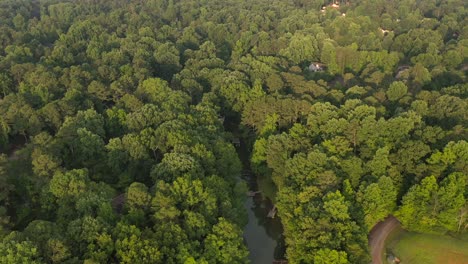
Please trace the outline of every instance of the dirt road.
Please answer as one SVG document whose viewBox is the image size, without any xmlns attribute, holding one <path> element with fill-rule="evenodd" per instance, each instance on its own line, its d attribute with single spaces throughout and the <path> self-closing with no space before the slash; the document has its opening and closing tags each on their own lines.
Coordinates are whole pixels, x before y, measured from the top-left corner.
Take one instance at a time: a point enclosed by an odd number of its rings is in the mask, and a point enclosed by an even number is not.
<svg viewBox="0 0 468 264">
<path fill-rule="evenodd" d="M 397 227 L 400 226 L 399 220 L 392 216 L 388 216 L 384 221 L 377 224 L 371 231 L 369 237 L 369 245 L 371 250 L 372 260 L 372 264 L 383 264 L 382 257 L 384 253 L 385 247 L 385 241 L 390 233 Z"/>
</svg>

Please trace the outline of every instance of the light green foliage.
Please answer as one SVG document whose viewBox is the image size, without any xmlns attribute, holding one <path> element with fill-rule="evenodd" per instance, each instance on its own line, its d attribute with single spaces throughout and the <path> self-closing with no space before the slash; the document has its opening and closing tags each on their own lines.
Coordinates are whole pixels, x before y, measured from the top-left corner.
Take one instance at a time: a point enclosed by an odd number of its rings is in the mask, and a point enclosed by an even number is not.
<svg viewBox="0 0 468 264">
<path fill-rule="evenodd" d="M 277 114 L 272 114 L 274 115 L 268 116 L 266 117 L 265 123 L 262 129 L 259 133 L 261 136 L 266 137 L 267 137 L 272 134 L 277 130 L 277 124 L 278 118 L 279 118 Z"/>
<path fill-rule="evenodd" d="M 247 258 L 248 253 L 239 235 L 243 232 L 236 226 L 228 222 L 224 219 L 219 219 L 219 223 L 214 226 L 213 227 L 212 231 L 208 236 L 206 240 L 206 245 L 205 249 L 204 256 L 208 262 L 219 263 L 248 263 Z"/>
<path fill-rule="evenodd" d="M 168 85 L 166 81 L 160 79 L 152 78 L 144 81 L 137 89 L 136 94 L 142 101 L 148 103 L 152 103 L 159 106 L 163 109 L 168 111 L 179 112 L 184 112 L 186 106 L 189 100 L 188 96 L 183 93 L 171 90 Z"/>
<path fill-rule="evenodd" d="M 284 83 L 280 76 L 276 74 L 271 74 L 265 81 L 267 86 L 270 92 L 272 92 L 272 93 L 280 91 L 283 87 Z"/>
<path fill-rule="evenodd" d="M 412 232 L 404 232 L 395 238 L 398 239 L 398 243 L 390 242 L 392 252 L 401 259 L 415 259 L 414 264 L 436 264 L 440 262 L 440 259 L 457 259 L 463 263 L 468 261 L 468 242 L 452 236 L 444 236 L 429 234 L 424 234 Z"/>
<path fill-rule="evenodd" d="M 14 264 L 18 263 L 25 264 L 37 264 L 42 263 L 37 246 L 30 241 L 21 239 L 21 233 L 13 232 L 1 240 L 0 245 L 0 262 L 7 264 Z"/>
<path fill-rule="evenodd" d="M 250 170 L 260 178 L 259 187 L 264 195 L 271 197 L 282 223 L 287 254 L 276 258 L 287 258 L 290 263 L 369 263 L 368 230 L 386 216 L 395 212 L 406 228 L 429 233 L 466 232 L 468 211 L 466 203 L 466 177 L 468 173 L 466 61 L 467 39 L 463 1 L 341 1 L 308 0 L 278 1 L 230 1 L 226 5 L 214 0 L 198 1 L 23 1 L 3 0 L 0 5 L 0 152 L 6 154 L 0 157 L 0 263 L 7 263 L 244 263 L 248 261 L 241 230 L 246 223 L 245 194 L 249 188 L 239 178 L 243 170 Z M 251 159 L 241 161 L 230 139 L 240 137 L 242 154 Z M 312 62 L 324 67 L 317 72 L 306 69 Z M 259 219 L 268 232 L 271 222 Z"/>
<path fill-rule="evenodd" d="M 261 138 L 257 140 L 256 139 L 253 149 L 251 160 L 252 165 L 253 165 L 255 170 L 261 170 L 263 164 L 264 167 L 266 159 L 266 154 L 267 140 L 263 138 Z"/>
<path fill-rule="evenodd" d="M 164 157 L 160 163 L 154 167 L 152 174 L 155 181 L 162 179 L 169 181 L 174 180 L 177 176 L 186 174 L 196 176 L 201 172 L 200 166 L 196 160 L 191 156 L 186 154 L 178 153 L 167 153 Z"/>
<path fill-rule="evenodd" d="M 71 197 L 75 197 L 85 192 L 87 188 L 89 181 L 88 175 L 88 171 L 84 169 L 78 170 L 73 170 L 65 172 L 56 172 L 50 182 L 50 190 L 54 196 L 60 199 L 65 198 Z"/>
<path fill-rule="evenodd" d="M 445 95 L 441 95 L 443 96 L 438 97 L 434 103 L 429 108 L 430 112 L 430 116 L 432 116 L 441 120 L 441 124 L 446 126 L 451 125 L 458 122 L 465 122 L 468 118 L 465 111 L 468 105 L 467 101 L 455 96 Z"/>
<path fill-rule="evenodd" d="M 297 64 L 304 62 L 311 62 L 317 58 L 317 51 L 318 47 L 316 39 L 309 35 L 295 34 L 291 37 L 289 44 L 287 48 L 280 51 L 280 55 L 284 56 L 288 58 L 293 62 Z"/>
<path fill-rule="evenodd" d="M 123 135 L 126 131 L 126 125 L 127 113 L 122 109 L 116 108 L 106 109 L 105 122 L 106 131 L 112 136 L 118 136 Z"/>
<path fill-rule="evenodd" d="M 339 251 L 327 249 L 322 249 L 318 251 L 314 257 L 314 264 L 345 264 L 349 263 L 347 259 L 347 255 L 346 252 Z"/>
<path fill-rule="evenodd" d="M 318 103 L 313 105 L 307 121 L 308 130 L 305 137 L 301 137 L 296 148 L 294 139 L 298 130 L 294 125 L 287 133 L 270 135 L 267 140 L 260 138 L 255 144 L 252 160 L 260 164 L 264 161 L 272 171 L 272 177 L 280 191 L 278 201 L 279 211 L 286 223 L 285 228 L 288 246 L 288 256 L 291 261 L 311 262 L 304 252 L 309 252 L 322 241 L 335 241 L 341 235 L 333 232 L 355 232 L 356 241 L 347 241 L 349 261 L 353 263 L 359 259 L 365 259 L 365 253 L 355 243 L 365 240 L 365 232 L 357 226 L 340 229 L 338 221 L 349 223 L 356 219 L 362 219 L 366 231 L 371 229 L 375 224 L 394 212 L 396 208 L 398 191 L 403 182 L 401 172 L 421 175 L 427 167 L 424 160 L 431 150 L 424 144 L 416 143 L 410 140 L 409 135 L 419 135 L 415 128 L 421 124 L 421 117 L 411 112 L 404 115 L 387 119 L 379 118 L 376 108 L 365 105 L 359 100 L 348 100 L 339 109 L 329 104 Z M 349 180 L 344 196 L 335 190 L 341 186 L 339 175 Z M 337 244 L 332 243 L 323 245 L 336 251 L 341 249 Z M 307 144 L 309 140 L 314 143 L 321 142 L 320 149 Z M 323 209 L 320 213 L 311 208 L 310 202 Z M 296 149 L 301 151 L 289 157 L 288 151 Z M 309 233 L 306 227 L 314 226 L 314 233 Z M 314 198 L 321 194 L 325 198 L 321 201 Z M 458 219 L 463 222 L 461 214 L 459 209 Z M 349 201 L 357 201 L 359 204 L 350 204 Z M 359 189 L 356 194 L 350 188 Z M 312 224 L 303 224 L 309 220 Z"/>
<path fill-rule="evenodd" d="M 456 142 L 449 142 L 442 151 L 436 151 L 429 157 L 427 161 L 430 166 L 431 171 L 437 176 L 441 175 L 445 171 L 458 171 L 468 175 L 468 166 L 466 162 L 468 155 L 468 141 L 463 140 Z"/>
<path fill-rule="evenodd" d="M 143 184 L 142 183 L 134 182 L 129 187 L 127 191 L 126 200 L 125 202 L 128 207 L 137 209 L 138 208 L 143 208 L 143 209 L 148 207 L 151 200 L 151 196 L 148 192 L 148 188 Z"/>
<path fill-rule="evenodd" d="M 121 241 L 117 241 L 116 245 L 118 258 L 120 259 L 121 263 L 136 263 L 134 262 L 151 264 L 152 263 L 158 263 L 160 260 L 160 254 L 156 246 L 154 241 L 148 240 L 143 240 L 133 235 L 132 236 Z"/>
<path fill-rule="evenodd" d="M 386 93 L 389 100 L 392 101 L 396 101 L 400 99 L 407 94 L 408 90 L 408 89 L 404 83 L 399 81 L 397 82 L 393 82 L 390 86 Z"/>
<path fill-rule="evenodd" d="M 448 231 L 457 231 L 458 227 L 458 215 L 465 205 L 466 201 L 464 194 L 467 183 L 467 176 L 462 173 L 452 173 L 438 184 L 434 176 L 430 176 L 423 179 L 421 183 L 411 188 L 403 199 L 403 203 L 398 213 L 403 225 L 410 230 L 419 232 L 440 233 L 444 233 Z"/>
<path fill-rule="evenodd" d="M 57 158 L 39 149 L 35 149 L 31 155 L 33 168 L 34 173 L 39 176 L 46 177 L 51 177 L 55 171 L 59 168 L 59 162 Z"/>
<path fill-rule="evenodd" d="M 459 51 L 455 50 L 448 50 L 444 55 L 443 62 L 448 66 L 454 68 L 458 66 L 462 61 L 462 57 Z"/>
<path fill-rule="evenodd" d="M 411 76 L 413 77 L 415 83 L 419 85 L 423 85 L 430 81 L 431 79 L 430 73 L 429 72 L 422 64 L 418 63 L 412 68 L 411 72 Z"/>
<path fill-rule="evenodd" d="M 328 70 L 331 74 L 335 74 L 339 72 L 338 63 L 337 65 L 336 56 L 336 50 L 332 42 L 329 41 L 325 41 L 323 45 L 320 60 L 327 65 L 328 69 Z"/>
<path fill-rule="evenodd" d="M 216 167 L 218 172 L 223 178 L 231 181 L 237 179 L 237 177 L 240 173 L 242 169 L 242 165 L 237 154 L 233 145 L 222 141 L 217 141 L 214 146 L 213 152 L 216 158 Z"/>
<path fill-rule="evenodd" d="M 328 213 L 332 220 L 339 221 L 345 221 L 349 219 L 348 206 L 349 206 L 345 201 L 343 196 L 338 191 L 334 193 L 329 193 L 324 197 L 323 202 L 323 207 L 326 213 Z"/>
<path fill-rule="evenodd" d="M 122 223 L 119 223 L 116 228 L 116 232 L 117 240 L 115 245 L 117 253 L 117 257 L 121 263 L 145 263 L 149 264 L 153 263 L 157 263 L 161 261 L 161 253 L 159 252 L 157 244 L 155 240 L 150 240 L 144 237 L 143 232 L 136 227 L 127 225 Z"/>
<path fill-rule="evenodd" d="M 385 148 L 380 148 L 376 151 L 375 155 L 371 161 L 369 161 L 367 165 L 373 176 L 378 177 L 384 176 L 387 171 L 388 166 L 392 165 L 388 158 L 389 152 L 389 148 L 387 147 L 383 147 Z"/>
<path fill-rule="evenodd" d="M 169 114 L 166 115 L 162 113 L 160 108 L 155 105 L 151 104 L 147 104 L 142 107 L 136 111 L 128 115 L 126 119 L 126 123 L 123 123 L 132 131 L 140 131 L 146 128 L 151 127 L 156 127 L 166 120 L 173 118 L 174 117 Z"/>
<path fill-rule="evenodd" d="M 3 138 L 6 130 L 5 124 L 9 124 L 11 134 L 19 134 L 24 136 L 29 135 L 34 135 L 39 133 L 42 129 L 43 125 L 38 114 L 24 99 L 15 95 L 10 96 L 12 97 L 7 97 L 7 99 L 3 99 L 4 103 L 3 107 L 6 107 L 2 115 L 3 122 L 2 123 L 2 136 Z"/>
<path fill-rule="evenodd" d="M 50 256 L 51 261 L 54 263 L 59 263 L 64 261 L 71 256 L 71 253 L 69 248 L 68 247 L 63 241 L 55 239 L 49 239 L 47 242 L 48 253 Z"/>
<path fill-rule="evenodd" d="M 379 179 L 377 183 L 373 183 L 364 188 L 364 186 L 357 195 L 356 199 L 361 205 L 363 209 L 364 213 L 364 219 L 369 231 L 376 224 L 384 219 L 384 218 L 393 213 L 393 211 L 396 207 L 396 200 L 397 192 L 392 181 L 389 177 L 384 176 Z"/>
<path fill-rule="evenodd" d="M 104 136 L 105 132 L 103 127 L 104 123 L 102 116 L 95 111 L 90 109 L 85 111 L 79 111 L 75 117 L 66 118 L 62 126 L 58 132 L 56 136 L 66 141 L 70 140 L 76 135 L 78 128 L 84 128 L 93 133 L 99 136 Z"/>
</svg>

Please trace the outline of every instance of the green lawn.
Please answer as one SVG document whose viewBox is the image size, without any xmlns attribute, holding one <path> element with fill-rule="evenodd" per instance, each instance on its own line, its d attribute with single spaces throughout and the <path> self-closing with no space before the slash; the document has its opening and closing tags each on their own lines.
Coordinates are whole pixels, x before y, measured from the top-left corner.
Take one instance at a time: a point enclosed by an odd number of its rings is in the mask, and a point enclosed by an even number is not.
<svg viewBox="0 0 468 264">
<path fill-rule="evenodd" d="M 420 234 L 402 231 L 397 235 L 393 236 L 387 245 L 387 251 L 391 252 L 401 260 L 401 264 L 468 264 L 468 241 L 458 239 L 448 236 L 443 236 Z"/>
</svg>

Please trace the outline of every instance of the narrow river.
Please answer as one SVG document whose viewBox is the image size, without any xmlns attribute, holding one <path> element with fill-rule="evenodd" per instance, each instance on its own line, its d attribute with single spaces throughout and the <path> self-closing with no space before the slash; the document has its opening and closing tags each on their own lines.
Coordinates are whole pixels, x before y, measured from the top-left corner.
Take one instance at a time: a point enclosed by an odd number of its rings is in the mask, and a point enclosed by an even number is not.
<svg viewBox="0 0 468 264">
<path fill-rule="evenodd" d="M 272 219 L 267 217 L 268 213 L 273 206 L 272 202 L 269 198 L 262 195 L 263 191 L 259 186 L 264 186 L 264 184 L 259 184 L 258 178 L 250 171 L 249 152 L 246 146 L 242 140 L 240 146 L 236 148 L 243 165 L 243 172 L 242 179 L 246 181 L 250 191 L 260 191 L 261 193 L 257 194 L 253 197 L 247 197 L 246 201 L 244 205 L 248 213 L 248 223 L 244 230 L 244 238 L 250 253 L 249 258 L 252 264 L 269 264 L 278 259 L 284 259 L 285 248 L 284 247 L 284 240 L 282 236 L 283 230 L 280 218 L 276 217 Z"/>
</svg>

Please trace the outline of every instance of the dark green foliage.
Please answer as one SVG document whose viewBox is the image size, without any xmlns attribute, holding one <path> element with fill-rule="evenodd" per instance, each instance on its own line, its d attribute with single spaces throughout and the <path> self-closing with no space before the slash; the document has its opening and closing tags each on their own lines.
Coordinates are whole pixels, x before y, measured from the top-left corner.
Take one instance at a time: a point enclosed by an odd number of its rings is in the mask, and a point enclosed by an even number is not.
<svg viewBox="0 0 468 264">
<path fill-rule="evenodd" d="M 291 1 L 157 1 L 115 1 L 2 0 L 0 4 L 0 152 L 0 215 L 0 263 L 246 263 L 248 254 L 242 239 L 242 228 L 246 222 L 244 208 L 245 186 L 238 180 L 242 166 L 225 130 L 238 125 L 252 145 L 252 169 L 273 184 L 271 195 L 283 223 L 289 263 L 368 263 L 367 232 L 388 214 L 396 214 L 408 230 L 433 233 L 467 232 L 468 121 L 468 90 L 466 82 L 467 34 L 463 1 L 352 1 L 295 0 Z"/>
</svg>

